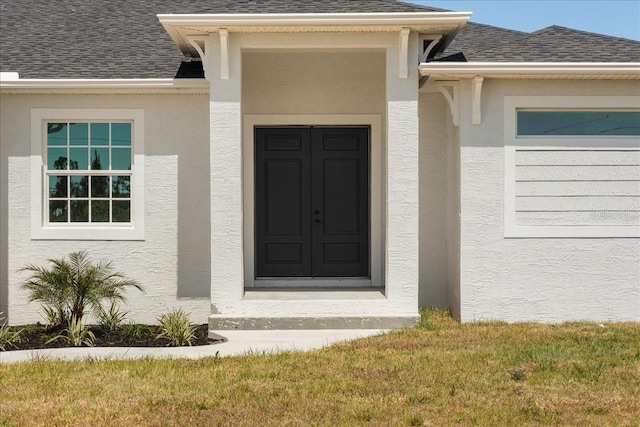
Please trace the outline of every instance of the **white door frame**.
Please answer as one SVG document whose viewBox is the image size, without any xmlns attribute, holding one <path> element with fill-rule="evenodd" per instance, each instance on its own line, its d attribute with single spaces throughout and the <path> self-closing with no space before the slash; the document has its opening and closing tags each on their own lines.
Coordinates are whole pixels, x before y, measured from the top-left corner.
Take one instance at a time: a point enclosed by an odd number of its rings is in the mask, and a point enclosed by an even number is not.
<svg viewBox="0 0 640 427">
<path fill-rule="evenodd" d="M 243 119 L 243 232 L 244 288 L 263 287 L 369 287 L 384 288 L 384 265 L 382 232 L 383 228 L 382 181 L 382 115 L 378 114 L 305 115 L 244 114 Z M 314 126 L 369 126 L 371 130 L 370 153 L 371 158 L 370 201 L 371 205 L 370 214 L 370 259 L 371 279 L 301 279 L 297 278 L 267 279 L 255 280 L 255 227 L 254 220 L 255 204 L 254 173 L 255 169 L 254 154 L 254 127 L 259 126 L 297 126 L 295 125 Z"/>
</svg>

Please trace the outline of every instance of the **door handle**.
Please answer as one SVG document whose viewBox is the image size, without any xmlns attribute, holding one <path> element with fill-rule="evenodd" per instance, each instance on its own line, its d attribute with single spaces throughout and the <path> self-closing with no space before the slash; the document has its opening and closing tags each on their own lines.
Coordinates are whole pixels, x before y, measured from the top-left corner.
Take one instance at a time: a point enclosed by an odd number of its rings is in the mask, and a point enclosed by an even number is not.
<svg viewBox="0 0 640 427">
<path fill-rule="evenodd" d="M 314 222 L 317 223 L 321 223 L 321 220 L 317 218 L 316 218 Z"/>
</svg>

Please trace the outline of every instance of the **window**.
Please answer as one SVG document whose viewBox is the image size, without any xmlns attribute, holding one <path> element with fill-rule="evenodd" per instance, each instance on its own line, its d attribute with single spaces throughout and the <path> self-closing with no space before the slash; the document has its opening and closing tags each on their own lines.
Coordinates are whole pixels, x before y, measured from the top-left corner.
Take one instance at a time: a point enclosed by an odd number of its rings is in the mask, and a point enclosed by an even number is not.
<svg viewBox="0 0 640 427">
<path fill-rule="evenodd" d="M 640 101 L 635 97 L 614 96 L 604 97 L 505 97 L 505 203 L 504 207 L 505 237 L 517 238 L 556 237 L 579 238 L 640 237 Z"/>
<path fill-rule="evenodd" d="M 126 240 L 143 238 L 144 188 L 142 184 L 144 176 L 143 153 L 143 113 L 139 110 L 56 110 L 34 109 L 32 113 L 32 151 L 40 169 L 37 179 L 42 183 L 42 191 L 35 204 L 42 208 L 32 214 L 32 238 L 57 238 L 85 240 Z"/>
<path fill-rule="evenodd" d="M 627 136 L 640 136 L 640 111 L 613 111 L 601 110 L 593 111 L 589 110 L 579 111 L 542 111 L 521 110 L 517 111 L 517 136 L 614 136 L 618 135 Z"/>
</svg>

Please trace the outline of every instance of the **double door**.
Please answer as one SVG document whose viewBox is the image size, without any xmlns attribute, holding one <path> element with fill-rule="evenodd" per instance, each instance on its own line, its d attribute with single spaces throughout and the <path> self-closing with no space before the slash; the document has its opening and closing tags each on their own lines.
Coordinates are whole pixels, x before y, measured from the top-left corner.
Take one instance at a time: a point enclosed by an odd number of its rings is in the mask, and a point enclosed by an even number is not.
<svg viewBox="0 0 640 427">
<path fill-rule="evenodd" d="M 256 276 L 260 278 L 369 277 L 370 240 L 369 187 L 369 127 L 255 127 L 255 172 Z"/>
</svg>

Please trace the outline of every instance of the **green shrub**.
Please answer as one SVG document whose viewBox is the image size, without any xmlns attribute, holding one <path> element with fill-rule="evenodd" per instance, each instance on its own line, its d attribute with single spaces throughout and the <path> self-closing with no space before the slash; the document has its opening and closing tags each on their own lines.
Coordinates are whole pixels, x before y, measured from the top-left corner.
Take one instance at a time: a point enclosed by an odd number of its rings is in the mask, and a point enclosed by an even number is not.
<svg viewBox="0 0 640 427">
<path fill-rule="evenodd" d="M 2 312 L 0 312 L 0 351 L 6 351 L 9 346 L 16 348 L 18 347 L 14 344 L 22 343 L 22 339 L 21 335 L 23 331 L 21 329 L 17 329 L 13 328 L 8 325 Z"/>
<path fill-rule="evenodd" d="M 128 313 L 120 311 L 115 301 L 111 301 L 109 308 L 106 310 L 101 306 L 98 311 L 97 317 L 101 328 L 105 333 L 112 333 L 120 330 Z"/>
<path fill-rule="evenodd" d="M 196 338 L 195 334 L 196 326 L 191 324 L 189 314 L 184 312 L 181 308 L 162 315 L 158 318 L 161 331 L 157 338 L 164 338 L 169 340 L 171 346 L 180 346 L 191 345 Z"/>
<path fill-rule="evenodd" d="M 134 339 L 142 337 L 149 333 L 150 327 L 146 325 L 133 323 L 126 323 L 121 326 L 120 334 L 125 337 Z"/>
<path fill-rule="evenodd" d="M 70 325 L 72 318 L 81 323 L 84 315 L 90 309 L 98 314 L 104 300 L 115 301 L 125 301 L 124 292 L 127 288 L 132 287 L 142 291 L 142 287 L 135 281 L 128 279 L 121 273 L 115 272 L 111 263 L 99 261 L 93 264 L 85 251 L 70 253 L 67 258 L 49 259 L 50 268 L 33 265 L 28 265 L 19 271 L 31 272 L 30 276 L 21 288 L 29 292 L 29 302 L 38 301 L 44 305 L 45 318 L 50 322 L 58 322 L 52 326 Z"/>
<path fill-rule="evenodd" d="M 91 331 L 88 326 L 84 324 L 78 319 L 72 317 L 67 327 L 63 332 L 63 334 L 58 335 L 46 342 L 46 345 L 59 339 L 63 340 L 71 346 L 78 347 L 85 345 L 91 347 L 93 347 L 95 343 L 95 336 Z"/>
</svg>

